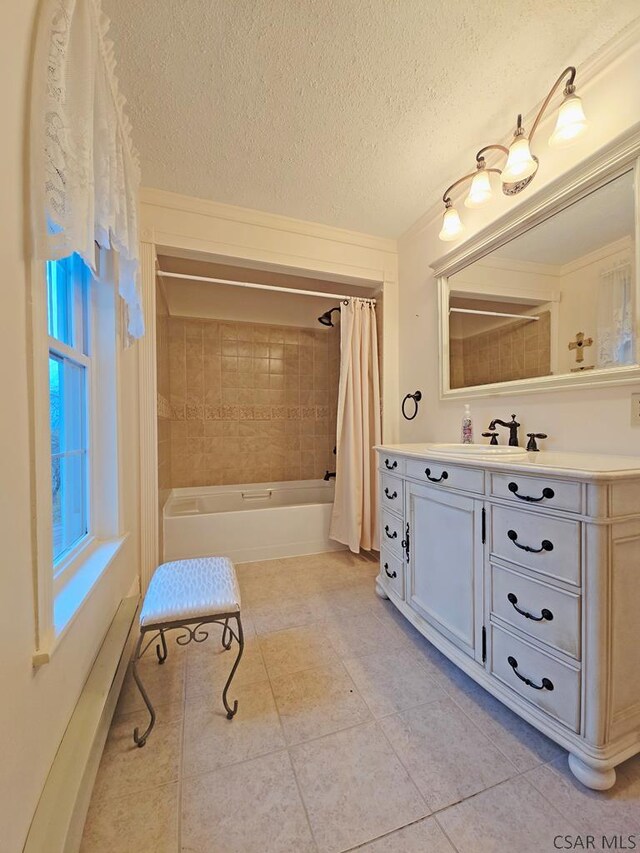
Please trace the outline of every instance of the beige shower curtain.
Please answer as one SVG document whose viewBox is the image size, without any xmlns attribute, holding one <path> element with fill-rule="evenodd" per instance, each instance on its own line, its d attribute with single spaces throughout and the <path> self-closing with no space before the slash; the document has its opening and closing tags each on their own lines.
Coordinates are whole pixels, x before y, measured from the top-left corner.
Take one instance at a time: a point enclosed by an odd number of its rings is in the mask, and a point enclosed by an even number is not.
<svg viewBox="0 0 640 853">
<path fill-rule="evenodd" d="M 337 450 L 335 496 L 329 537 L 346 545 L 356 554 L 360 549 L 379 549 L 377 498 L 377 473 L 373 446 L 381 442 L 379 374 L 375 306 L 369 301 L 352 298 L 342 304 L 340 319 L 341 329 L 341 356 L 337 422 Z"/>
</svg>

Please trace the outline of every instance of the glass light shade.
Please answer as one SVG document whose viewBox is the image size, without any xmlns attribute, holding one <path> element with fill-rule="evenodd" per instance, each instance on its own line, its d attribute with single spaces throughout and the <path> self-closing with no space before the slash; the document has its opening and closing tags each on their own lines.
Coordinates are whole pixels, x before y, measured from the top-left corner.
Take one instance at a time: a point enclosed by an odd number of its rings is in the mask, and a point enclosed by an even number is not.
<svg viewBox="0 0 640 853">
<path fill-rule="evenodd" d="M 503 183 L 515 183 L 531 176 L 537 171 L 537 164 L 533 159 L 531 153 L 528 139 L 524 136 L 517 136 L 510 146 L 507 161 L 501 175 L 501 179 Z"/>
<path fill-rule="evenodd" d="M 439 234 L 439 238 L 444 241 L 450 241 L 455 240 L 464 229 L 458 213 L 456 209 L 452 207 L 448 207 L 445 211 L 444 215 L 442 228 Z"/>
<path fill-rule="evenodd" d="M 464 202 L 466 208 L 475 208 L 479 207 L 491 199 L 492 195 L 489 174 L 486 170 L 482 169 L 477 171 L 472 180 L 469 192 Z"/>
<path fill-rule="evenodd" d="M 570 145 L 579 136 L 587 129 L 587 122 L 581 100 L 576 94 L 566 95 L 559 109 L 555 128 L 549 140 L 549 145 L 555 147 L 562 147 Z"/>
</svg>

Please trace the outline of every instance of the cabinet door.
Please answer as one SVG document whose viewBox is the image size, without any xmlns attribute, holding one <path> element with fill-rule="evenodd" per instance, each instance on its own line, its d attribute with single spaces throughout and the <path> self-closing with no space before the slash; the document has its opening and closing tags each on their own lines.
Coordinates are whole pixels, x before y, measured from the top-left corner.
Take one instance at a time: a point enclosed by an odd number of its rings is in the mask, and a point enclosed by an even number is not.
<svg viewBox="0 0 640 853">
<path fill-rule="evenodd" d="M 482 661 L 482 572 L 483 558 L 482 527 L 482 501 L 415 484 L 407 484 L 406 515 L 410 533 L 410 551 L 408 571 L 407 600 L 411 607 L 450 640 L 472 657 Z"/>
</svg>

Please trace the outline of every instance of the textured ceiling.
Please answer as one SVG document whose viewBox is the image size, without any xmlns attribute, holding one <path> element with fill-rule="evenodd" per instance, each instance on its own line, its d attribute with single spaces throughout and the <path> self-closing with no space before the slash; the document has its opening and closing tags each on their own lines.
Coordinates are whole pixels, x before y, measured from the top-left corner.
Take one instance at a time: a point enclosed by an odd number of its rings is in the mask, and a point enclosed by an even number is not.
<svg viewBox="0 0 640 853">
<path fill-rule="evenodd" d="M 162 0 L 142 2 L 103 0 L 103 7 L 112 20 L 119 75 L 142 160 L 144 185 L 390 237 L 398 236 L 438 199 L 443 189 L 482 144 L 505 135 L 518 110 L 527 112 L 544 94 L 564 65 L 580 63 L 639 14 L 638 0 L 342 0 Z"/>
</svg>

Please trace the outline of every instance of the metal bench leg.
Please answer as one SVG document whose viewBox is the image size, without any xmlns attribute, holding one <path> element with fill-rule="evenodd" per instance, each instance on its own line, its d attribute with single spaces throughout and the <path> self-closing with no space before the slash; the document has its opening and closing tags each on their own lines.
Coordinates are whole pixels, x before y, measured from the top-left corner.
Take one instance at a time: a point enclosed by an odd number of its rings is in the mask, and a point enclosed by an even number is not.
<svg viewBox="0 0 640 853">
<path fill-rule="evenodd" d="M 235 617 L 237 624 L 237 638 L 239 645 L 239 650 L 236 658 L 224 688 L 222 696 L 224 706 L 226 710 L 228 719 L 232 719 L 236 713 L 238 708 L 238 699 L 234 700 L 233 708 L 230 706 L 227 699 L 227 693 L 238 666 L 244 650 L 244 637 L 240 614 L 239 612 Z M 223 644 L 227 650 L 230 647 L 232 638 L 236 633 L 228 626 L 228 622 L 231 617 L 227 617 L 223 633 Z M 225 634 L 229 633 L 228 646 L 225 642 Z"/>
<path fill-rule="evenodd" d="M 164 630 L 160 628 L 159 633 L 162 648 L 156 643 L 156 653 L 158 660 L 158 664 L 163 664 L 167 657 L 168 652 Z"/>
<path fill-rule="evenodd" d="M 137 665 L 144 636 L 144 632 L 141 632 L 135 650 L 133 660 L 132 671 L 133 677 L 145 703 L 150 715 L 150 722 L 147 728 L 141 736 L 138 727 L 134 727 L 133 737 L 134 741 L 139 748 L 145 745 L 147 738 L 154 726 L 156 717 L 154 709 L 137 671 Z"/>
<path fill-rule="evenodd" d="M 232 630 L 229 627 L 229 616 L 225 620 L 223 629 L 222 642 L 223 647 L 227 650 L 230 648 L 232 642 L 233 636 Z"/>
</svg>

